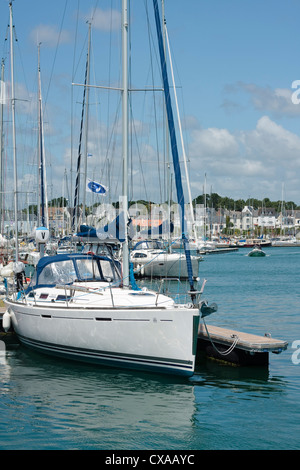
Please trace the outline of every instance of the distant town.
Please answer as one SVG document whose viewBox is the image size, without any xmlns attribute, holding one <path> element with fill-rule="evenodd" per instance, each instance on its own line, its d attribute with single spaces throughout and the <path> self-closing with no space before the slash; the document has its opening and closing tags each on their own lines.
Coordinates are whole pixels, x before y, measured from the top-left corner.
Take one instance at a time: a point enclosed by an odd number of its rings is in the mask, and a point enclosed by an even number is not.
<svg viewBox="0 0 300 470">
<path fill-rule="evenodd" d="M 209 195 L 200 195 L 193 200 L 193 212 L 187 203 L 185 211 L 187 222 L 187 230 L 190 235 L 192 230 L 196 230 L 197 236 L 259 236 L 263 235 L 272 237 L 280 235 L 289 235 L 293 236 L 300 232 L 300 206 L 291 201 L 272 201 L 266 197 L 263 201 L 256 199 L 236 200 L 213 193 Z M 139 200 L 129 202 L 129 213 L 137 232 L 146 228 L 156 227 L 167 218 L 171 218 L 174 225 L 174 235 L 177 236 L 180 232 L 180 219 L 175 202 L 159 204 L 149 201 Z M 63 236 L 72 232 L 71 224 L 73 209 L 68 207 L 68 201 L 62 197 L 51 200 L 48 204 L 48 220 L 51 234 L 57 236 Z M 101 226 L 107 221 L 111 221 L 118 212 L 120 202 L 115 202 L 111 204 L 103 203 L 97 203 L 92 206 L 85 208 L 85 217 L 83 217 L 81 205 L 79 212 L 78 227 L 80 223 L 96 227 Z M 18 213 L 18 231 L 28 236 L 38 224 L 37 211 L 37 205 L 30 205 L 28 209 L 24 209 Z M 14 218 L 11 212 L 7 210 L 2 216 L 1 233 L 6 236 L 12 236 L 14 229 Z"/>
</svg>

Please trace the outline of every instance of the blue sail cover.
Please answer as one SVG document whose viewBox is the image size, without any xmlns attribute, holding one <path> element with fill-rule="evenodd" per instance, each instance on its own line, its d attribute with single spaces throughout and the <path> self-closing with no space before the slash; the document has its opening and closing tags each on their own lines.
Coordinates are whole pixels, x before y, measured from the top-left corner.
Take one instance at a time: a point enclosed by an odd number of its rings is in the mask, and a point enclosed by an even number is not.
<svg viewBox="0 0 300 470">
<path fill-rule="evenodd" d="M 131 240 L 134 234 L 134 230 L 131 219 L 125 218 L 124 213 L 120 213 L 112 222 L 108 224 L 103 227 L 97 229 L 86 225 L 80 225 L 80 231 L 76 235 L 77 237 L 81 237 L 96 238 L 104 241 L 107 240 L 117 240 L 122 243 L 125 241 L 126 231 L 127 233 L 127 238 Z"/>
<path fill-rule="evenodd" d="M 90 237 L 92 238 L 97 236 L 96 233 L 96 229 L 93 227 L 85 225 L 80 225 L 80 229 L 78 233 L 76 233 L 76 236 L 79 237 Z"/>
<path fill-rule="evenodd" d="M 192 291 L 194 289 L 194 285 L 192 268 L 190 251 L 187 246 L 188 241 L 184 232 L 185 228 L 184 196 L 182 184 L 181 172 L 179 160 L 175 129 L 170 93 L 167 70 L 161 27 L 161 23 L 157 0 L 153 0 L 154 9 L 157 33 L 158 37 L 159 49 L 162 74 L 165 98 L 167 115 L 173 161 L 174 170 L 178 203 L 181 209 L 181 219 L 182 237 L 186 258 L 189 282 Z"/>
<path fill-rule="evenodd" d="M 86 238 L 95 238 L 103 240 L 103 241 L 108 240 L 116 239 L 121 242 L 124 242 L 125 238 L 125 228 L 124 213 L 122 213 L 118 216 L 110 223 L 101 228 L 97 228 L 86 225 L 80 225 L 80 231 L 76 235 L 77 237 Z M 169 233 L 173 233 L 174 229 L 174 225 L 172 222 L 164 221 L 160 225 L 138 232 L 138 236 L 150 236 L 154 237 Z M 135 228 L 132 223 L 132 219 L 128 219 L 127 226 L 127 234 L 129 241 L 133 238 L 135 234 Z"/>
</svg>

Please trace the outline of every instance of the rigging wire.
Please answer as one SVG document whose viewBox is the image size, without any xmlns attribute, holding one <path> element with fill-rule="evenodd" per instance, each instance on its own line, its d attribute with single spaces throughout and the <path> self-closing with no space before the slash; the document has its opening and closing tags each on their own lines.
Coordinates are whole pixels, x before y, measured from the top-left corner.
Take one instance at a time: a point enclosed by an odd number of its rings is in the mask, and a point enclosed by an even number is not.
<svg viewBox="0 0 300 470">
<path fill-rule="evenodd" d="M 29 89 L 27 80 L 25 70 L 21 48 L 17 37 L 16 28 L 14 24 L 12 26 L 13 31 L 12 32 L 13 37 L 16 44 L 16 50 L 18 54 L 18 63 L 21 67 L 24 84 L 24 86 L 28 99 L 14 99 L 17 101 L 29 102 L 31 106 L 32 101 L 30 97 Z M 9 52 L 9 48 L 8 33 L 10 26 L 9 21 L 8 23 L 7 30 L 4 42 L 3 51 L 3 57 L 10 59 Z M 21 173 L 24 178 L 24 171 L 27 170 L 28 164 L 24 158 L 22 161 L 22 166 Z M 30 114 L 26 113 L 26 120 L 23 124 L 26 129 L 30 128 L 32 124 L 28 125 L 29 119 L 29 115 L 31 115 L 32 110 L 30 110 Z M 5 184 L 7 183 L 8 173 L 9 173 L 7 165 L 7 155 L 5 155 L 6 161 L 6 171 Z M 25 139 L 29 138 L 32 132 L 26 132 L 22 131 Z M 7 103 L 8 109 L 7 114 L 9 117 L 10 113 L 10 101 L 8 98 Z M 26 141 L 23 141 L 23 148 L 26 149 L 27 147 Z M 17 114 L 16 119 L 20 123 L 19 117 Z M 19 192 L 24 197 L 25 192 Z M 6 147 L 9 147 L 8 141 Z"/>
<path fill-rule="evenodd" d="M 65 4 L 64 8 L 61 22 L 60 27 L 58 38 L 55 51 L 53 62 L 51 70 L 49 82 L 46 94 L 45 102 L 44 107 L 46 107 L 51 84 L 54 71 L 54 67 L 56 62 L 57 52 L 58 54 L 58 48 L 60 44 L 61 35 L 65 17 L 68 1 L 69 0 L 65 0 Z"/>
<path fill-rule="evenodd" d="M 135 123 L 133 117 L 133 112 L 131 104 L 133 103 L 130 103 L 130 108 L 132 119 L 132 125 L 133 129 L 132 134 L 134 134 L 137 148 L 137 152 L 139 157 L 139 161 L 140 165 L 141 175 L 145 191 L 145 196 L 147 201 L 148 199 L 148 194 L 147 187 L 144 174 L 142 161 L 141 157 L 141 153 L 139 148 L 139 144 L 138 142 L 136 128 Z M 131 170 L 131 178 L 133 178 L 133 170 Z M 133 200 L 133 194 L 131 197 L 131 200 Z M 132 183 L 132 188 L 133 186 L 133 181 Z"/>
<path fill-rule="evenodd" d="M 156 142 L 157 159 L 158 177 L 159 185 L 160 199 L 162 202 L 162 187 L 160 169 L 160 154 L 158 144 L 158 134 L 157 129 L 158 125 L 157 122 L 156 101 L 155 96 L 155 92 L 153 91 L 154 113 L 155 126 Z M 151 33 L 149 15 L 148 8 L 146 0 L 145 2 L 146 16 L 148 28 L 148 39 L 150 55 L 150 65 L 153 90 L 154 88 L 154 83 L 153 62 L 153 58 L 151 44 L 152 44 L 151 39 Z"/>
</svg>

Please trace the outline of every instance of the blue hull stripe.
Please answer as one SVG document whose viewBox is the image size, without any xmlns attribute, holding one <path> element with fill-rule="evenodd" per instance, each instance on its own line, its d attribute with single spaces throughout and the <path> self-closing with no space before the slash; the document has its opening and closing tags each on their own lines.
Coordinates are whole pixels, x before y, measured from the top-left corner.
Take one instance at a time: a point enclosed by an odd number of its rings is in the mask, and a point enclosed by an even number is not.
<svg viewBox="0 0 300 470">
<path fill-rule="evenodd" d="M 185 361 L 173 359 L 166 359 L 158 357 L 145 356 L 117 353 L 112 352 L 77 348 L 70 346 L 60 345 L 39 341 L 19 335 L 20 342 L 29 347 L 51 355 L 59 356 L 79 361 L 94 363 L 104 364 L 115 366 L 120 366 L 130 368 L 134 368 L 145 369 L 168 372 L 183 375 L 193 375 L 193 365 L 192 361 Z"/>
</svg>

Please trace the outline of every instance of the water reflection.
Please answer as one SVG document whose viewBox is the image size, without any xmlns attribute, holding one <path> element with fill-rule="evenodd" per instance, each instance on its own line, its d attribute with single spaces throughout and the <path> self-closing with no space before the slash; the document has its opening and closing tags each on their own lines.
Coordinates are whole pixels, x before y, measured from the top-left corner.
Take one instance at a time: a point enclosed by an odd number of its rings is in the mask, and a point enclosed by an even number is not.
<svg viewBox="0 0 300 470">
<path fill-rule="evenodd" d="M 6 387 L 2 389 L 2 423 L 6 419 L 6 436 L 7 448 L 116 448 L 120 449 L 125 448 L 158 448 L 166 433 L 171 446 L 180 448 L 184 439 L 189 439 L 195 410 L 194 386 L 188 381 L 171 377 L 137 373 L 65 362 L 42 356 L 27 350 L 20 348 L 17 353 L 7 356 L 5 364 L 6 370 L 10 374 L 6 378 Z M 12 405 L 22 411 L 15 415 L 12 422 L 9 410 Z M 24 431 L 14 436 L 16 427 Z M 1 367 L 0 382 L 4 380 Z M 148 437 L 145 444 L 144 431 Z"/>
<path fill-rule="evenodd" d="M 283 378 L 271 376 L 269 366 L 236 366 L 215 361 L 205 357 L 204 354 L 200 354 L 197 359 L 195 375 L 189 380 L 194 384 L 217 387 L 223 389 L 232 389 L 244 392 L 247 400 L 250 395 L 261 394 L 265 396 L 277 394 L 285 394 L 289 382 Z"/>
<path fill-rule="evenodd" d="M 269 367 L 232 367 L 198 357 L 196 373 L 191 379 L 185 379 L 100 368 L 61 361 L 20 348 L 14 351 L 8 350 L 0 359 L 0 449 L 225 449 L 299 449 L 300 391 L 299 375 L 300 365 L 293 365 L 291 343 L 300 338 L 299 321 L 299 251 L 276 248 L 267 259 L 267 263 L 255 263 L 256 269 L 242 253 L 208 256 L 201 265 L 201 278 L 208 278 L 204 297 L 210 302 L 216 301 L 220 310 L 209 319 L 209 323 L 241 331 L 258 334 L 271 333 L 273 337 L 290 342 L 289 349 L 278 356 L 270 354 Z"/>
<path fill-rule="evenodd" d="M 0 382 L 1 392 L 2 394 L 4 389 L 5 390 L 7 382 L 9 381 L 11 372 L 11 368 L 8 362 L 7 357 L 8 353 L 6 350 L 5 344 L 4 343 L 0 345 Z"/>
</svg>

